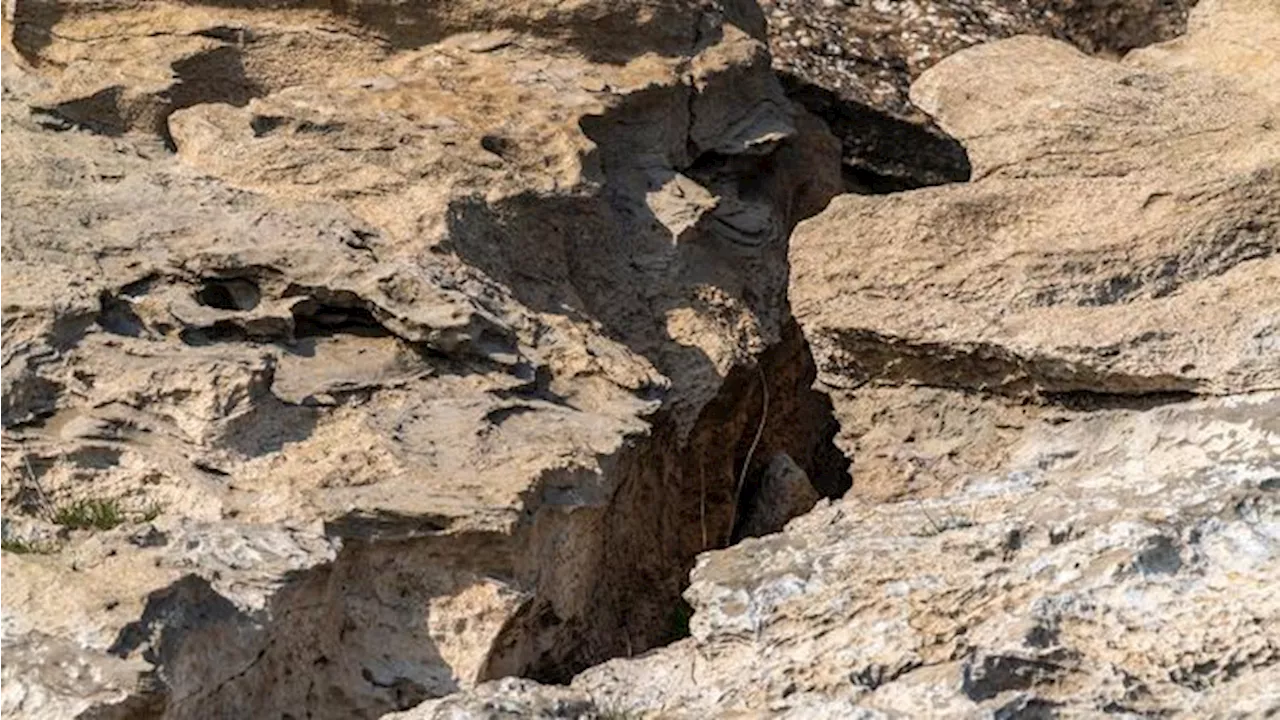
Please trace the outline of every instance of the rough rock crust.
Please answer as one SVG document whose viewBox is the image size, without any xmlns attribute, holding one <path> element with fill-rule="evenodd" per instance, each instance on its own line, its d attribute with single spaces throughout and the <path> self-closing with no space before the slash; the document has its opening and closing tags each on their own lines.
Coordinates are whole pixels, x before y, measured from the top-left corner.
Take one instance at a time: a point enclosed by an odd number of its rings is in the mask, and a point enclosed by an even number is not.
<svg viewBox="0 0 1280 720">
<path fill-rule="evenodd" d="M 1117 54 L 1174 38 L 1184 31 L 1188 13 L 1196 0 L 762 0 L 761 5 L 768 22 L 770 49 L 779 72 L 833 91 L 845 100 L 854 100 L 901 117 L 923 119 L 907 95 L 912 81 L 943 59 L 967 47 L 1024 34 L 1045 36 L 1069 42 L 1091 54 Z"/>
<path fill-rule="evenodd" d="M 786 240 L 795 222 L 821 209 L 840 184 L 834 138 L 787 100 L 769 68 L 761 14 L 751 2 L 635 1 L 271 4 L 19 0 L 6 5 L 4 76 L 4 715 L 18 717 L 372 717 L 507 674 L 559 679 L 602 659 L 643 650 L 672 636 L 671 612 L 696 553 L 729 540 L 736 480 L 760 421 L 756 365 L 794 352 L 799 330 L 785 324 Z M 768 429 L 753 467 L 783 451 L 816 478 L 815 449 L 832 429 L 813 415 Z M 770 383 L 813 377 L 811 365 L 764 371 Z"/>
<path fill-rule="evenodd" d="M 1185 28 L 1187 13 L 1196 0 L 762 0 L 774 66 L 782 76 L 791 96 L 827 122 L 842 142 L 849 189 L 859 192 L 879 192 L 969 179 L 964 150 L 939 131 L 909 98 L 909 87 L 922 73 L 949 55 L 971 46 L 1024 34 L 1051 37 L 1069 42 L 1086 52 L 1111 56 L 1178 36 Z"/>
<path fill-rule="evenodd" d="M 791 522 L 784 532 L 701 555 L 685 597 L 693 608 L 690 637 L 641 657 L 608 661 L 574 678 L 578 717 L 901 718 L 1158 716 L 1165 717 L 1263 717 L 1280 712 L 1280 614 L 1273 589 L 1280 584 L 1280 297 L 1280 49 L 1280 7 L 1270 0 L 1203 0 L 1185 37 L 1109 62 L 1049 39 L 1017 38 L 963 51 L 927 71 L 911 90 L 916 101 L 970 148 L 975 182 L 884 197 L 844 196 L 796 230 L 792 246 L 794 308 L 842 427 L 837 442 L 851 460 L 852 492 Z M 477 698 L 468 694 L 398 716 L 403 720 L 443 717 Z M 508 696 L 531 707 L 553 697 L 527 685 Z M 473 704 L 463 717 L 491 717 Z"/>
</svg>

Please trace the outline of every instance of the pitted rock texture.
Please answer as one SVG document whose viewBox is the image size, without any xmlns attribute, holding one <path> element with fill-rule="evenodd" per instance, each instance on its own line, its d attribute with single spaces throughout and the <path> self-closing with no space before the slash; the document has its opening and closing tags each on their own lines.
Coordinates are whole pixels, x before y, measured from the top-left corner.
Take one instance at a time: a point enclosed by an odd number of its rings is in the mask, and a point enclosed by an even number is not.
<svg viewBox="0 0 1280 720">
<path fill-rule="evenodd" d="M 597 706 L 587 694 L 562 686 L 549 686 L 515 678 L 507 678 L 478 686 L 474 691 L 458 693 L 439 700 L 429 701 L 409 711 L 385 715 L 383 720 L 444 720 L 477 718 L 512 720 L 527 718 L 534 720 L 605 720 L 610 714 Z"/>
<path fill-rule="evenodd" d="M 694 608 L 691 637 L 640 659 L 611 661 L 577 676 L 573 684 L 602 708 L 626 708 L 653 717 L 962 718 L 999 716 L 1076 717 L 1112 713 L 1185 717 L 1261 717 L 1280 709 L 1280 619 L 1271 590 L 1280 580 L 1280 475 L 1280 395 L 1267 394 L 1189 401 L 1151 410 L 1115 410 L 1065 416 L 1027 426 L 1011 449 L 1012 459 L 993 473 L 969 476 L 959 489 L 931 500 L 871 504 L 854 498 L 822 507 L 790 524 L 786 532 L 703 555 L 686 596 Z"/>
<path fill-rule="evenodd" d="M 693 609 L 690 637 L 640 657 L 615 659 L 580 673 L 571 683 L 581 716 L 688 718 L 1265 717 L 1280 712 L 1280 473 L 1280 356 L 1274 345 L 1280 298 L 1273 290 L 1280 266 L 1280 7 L 1269 0 L 1205 0 L 1195 9 L 1188 36 L 1110 62 L 1044 38 L 1016 38 L 960 52 L 923 75 L 912 96 L 970 148 L 974 182 L 883 197 L 844 196 L 796 230 L 792 244 L 792 305 L 841 426 L 836 442 L 851 461 L 852 490 L 769 535 L 701 555 L 685 597 Z M 480 696 L 468 694 L 406 713 L 403 720 L 437 717 Z M 526 685 L 511 700 L 539 702 L 543 691 Z"/>
<path fill-rule="evenodd" d="M 854 486 L 888 498 L 913 484 L 946 483 L 963 472 L 998 467 L 1010 432 L 995 425 L 979 434 L 962 419 L 974 409 L 941 405 L 931 396 L 892 399 L 901 388 L 946 388 L 1078 407 L 1280 389 L 1280 297 L 1270 290 L 1280 275 L 1280 83 L 1280 29 L 1274 4 L 1216 2 L 1193 20 L 1192 35 L 1133 54 L 1120 63 L 1091 58 L 1063 44 L 1036 38 L 1017 38 L 961 52 L 930 71 L 913 87 L 913 97 L 970 148 L 974 182 L 881 198 L 841 196 L 825 214 L 798 229 L 792 244 L 792 305 L 814 352 L 821 382 L 846 399 L 838 442 L 854 462 Z M 904 418 L 920 414 L 939 417 L 932 431 Z M 902 443 L 922 441 L 932 435 L 933 448 L 907 451 Z M 918 451 L 937 459 L 927 468 L 911 456 Z"/>
<path fill-rule="evenodd" d="M 760 13 L 750 2 L 630 2 L 289 5 L 21 2 L 6 5 L 4 76 L 4 714 L 16 717 L 373 717 L 492 678 L 520 673 L 555 680 L 605 658 L 641 651 L 672 636 L 671 611 L 696 553 L 729 540 L 737 478 L 761 419 L 748 383 L 786 338 L 786 240 L 795 222 L 821 209 L 840 184 L 835 139 L 788 102 L 769 68 Z M 768 431 L 762 444 L 818 478 L 814 456 L 831 428 L 804 419 Z"/>
<path fill-rule="evenodd" d="M 855 192 L 881 192 L 969 179 L 963 149 L 935 127 L 907 95 L 910 85 L 923 72 L 955 52 L 978 44 L 1025 34 L 1044 36 L 1067 41 L 1088 53 L 1112 55 L 1173 38 L 1184 31 L 1188 11 L 1196 0 L 762 0 L 774 65 L 787 84 L 790 95 L 826 121 L 842 142 L 849 184 Z"/>
</svg>

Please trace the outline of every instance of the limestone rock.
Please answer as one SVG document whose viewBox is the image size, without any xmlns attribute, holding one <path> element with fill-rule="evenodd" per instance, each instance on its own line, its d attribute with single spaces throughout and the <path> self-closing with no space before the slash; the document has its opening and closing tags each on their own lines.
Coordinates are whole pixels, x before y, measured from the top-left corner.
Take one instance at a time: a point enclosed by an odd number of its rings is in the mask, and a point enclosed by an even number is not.
<svg viewBox="0 0 1280 720">
<path fill-rule="evenodd" d="M 479 685 L 473 692 L 458 693 L 441 699 L 426 702 L 412 710 L 382 716 L 386 720 L 515 720 L 525 718 L 541 720 L 600 720 L 609 716 L 598 709 L 587 694 L 560 686 L 547 686 L 526 680 L 508 678 Z"/>
<path fill-rule="evenodd" d="M 793 306 L 812 345 L 824 383 L 850 389 L 866 383 L 947 386 L 1001 394 L 1069 394 L 1236 393 L 1280 387 L 1275 341 L 1280 297 L 1268 290 L 1280 273 L 1280 146 L 1276 8 L 1268 3 L 1216 2 L 1205 13 L 1252 13 L 1255 31 L 1215 45 L 1215 65 L 1187 71 L 1184 57 L 1215 38 L 1192 37 L 1118 63 L 1088 57 L 1065 45 L 1037 38 L 1018 38 L 961 52 L 923 76 L 912 94 L 950 132 L 968 144 L 975 182 L 881 198 L 843 196 L 826 213 L 798 229 L 793 244 Z M 1218 70 L 1234 56 L 1248 69 L 1239 80 Z"/>
<path fill-rule="evenodd" d="M 372 717 L 507 674 L 560 679 L 587 665 L 668 639 L 668 616 L 696 553 L 729 538 L 736 472 L 756 411 L 734 380 L 783 339 L 787 236 L 796 221 L 819 210 L 839 186 L 834 138 L 787 101 L 769 69 L 760 15 L 749 2 L 349 3 L 341 7 L 19 0 L 6 6 L 3 110 L 4 214 L 4 715 L 18 717 Z M 792 427 L 765 442 L 812 472 L 812 449 L 825 428 Z"/>
<path fill-rule="evenodd" d="M 792 246 L 794 312 L 814 352 L 819 385 L 830 392 L 854 486 L 845 498 L 819 505 L 779 533 L 701 555 L 685 597 L 693 609 L 689 637 L 639 657 L 613 659 L 577 675 L 571 685 L 596 705 L 641 717 L 704 718 L 1092 717 L 1097 716 L 1262 717 L 1280 712 L 1280 456 L 1280 355 L 1273 346 L 1280 296 L 1275 293 L 1280 245 L 1280 107 L 1278 100 L 1280 11 L 1270 0 L 1205 0 L 1196 10 L 1188 37 L 1110 62 L 1053 41 L 1022 37 L 963 51 L 924 74 L 912 94 L 972 150 L 975 182 L 879 197 L 844 196 L 796 230 Z"/>
<path fill-rule="evenodd" d="M 1184 31 L 1189 10 L 1197 0 L 923 0 L 890 0 L 877 2 L 798 0 L 764 0 L 761 4 L 768 22 L 770 47 L 781 72 L 834 91 L 843 97 L 904 117 L 918 115 L 907 95 L 911 82 L 939 61 L 967 47 L 1024 34 L 1047 36 L 1066 41 L 1089 53 L 1121 53 L 1176 37 Z"/>
<path fill-rule="evenodd" d="M 872 504 L 854 498 L 821 507 L 790 524 L 785 532 L 701 556 L 686 596 L 693 606 L 692 637 L 639 659 L 610 661 L 578 676 L 572 684 L 602 705 L 654 717 L 963 718 L 1035 712 L 1049 717 L 1119 713 L 1203 717 L 1260 717 L 1279 709 L 1280 616 L 1271 590 L 1280 580 L 1280 503 L 1277 499 L 1280 395 L 1268 393 L 1179 403 L 1153 410 L 1111 410 L 1027 429 L 1011 450 L 1014 458 L 991 474 L 972 474 L 959 489 L 937 498 Z"/>
<path fill-rule="evenodd" d="M 827 122 L 842 141 L 847 178 L 853 191 L 876 192 L 965 180 L 970 172 L 963 148 L 938 130 L 907 96 L 911 82 L 947 56 L 974 45 L 1024 34 L 1063 39 L 1092 54 L 1117 54 L 1172 38 L 1183 32 L 1191 0 L 762 0 L 775 67 L 782 74 L 791 96 Z"/>
<path fill-rule="evenodd" d="M 969 472 L 993 472 L 1030 411 L 1019 404 L 1028 396 L 1067 408 L 1156 403 L 1188 397 L 1280 388 L 1277 344 L 1280 296 L 1270 290 L 1280 273 L 1280 135 L 1277 123 L 1277 10 L 1270 2 L 1212 2 L 1193 22 L 1193 35 L 1112 63 L 1042 39 L 1018 38 L 962 52 L 925 74 L 912 91 L 946 129 L 969 144 L 975 182 L 882 198 L 842 197 L 823 216 L 798 229 L 793 243 L 793 306 L 815 353 L 821 382 L 835 390 L 842 429 L 839 444 L 854 461 L 854 487 L 881 498 L 948 485 Z M 976 402 L 982 395 L 1010 397 L 1004 406 Z M 961 389 L 965 395 L 947 398 L 933 388 Z M 1247 35 L 1224 30 L 1249 25 Z"/>
</svg>

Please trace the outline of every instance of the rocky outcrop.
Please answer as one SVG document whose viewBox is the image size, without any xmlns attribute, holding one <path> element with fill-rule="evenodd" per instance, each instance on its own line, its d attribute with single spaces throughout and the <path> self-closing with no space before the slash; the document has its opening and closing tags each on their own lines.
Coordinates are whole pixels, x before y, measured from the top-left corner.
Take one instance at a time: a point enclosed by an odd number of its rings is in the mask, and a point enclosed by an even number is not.
<svg viewBox="0 0 1280 720">
<path fill-rule="evenodd" d="M 519 674 L 555 681 L 605 658 L 639 652 L 673 636 L 672 613 L 696 553 L 729 541 L 742 481 L 784 452 L 822 488 L 831 418 L 801 411 L 787 383 L 810 382 L 813 365 L 771 365 L 805 350 L 785 310 L 787 236 L 796 221 L 821 209 L 839 185 L 834 139 L 787 100 L 769 68 L 761 15 L 751 3 L 651 2 L 344 4 L 18 2 L 6 6 L 4 76 L 4 713 L 16 717 L 373 717 L 495 677 Z M 770 423 L 760 416 L 762 382 L 776 384 Z"/>
<path fill-rule="evenodd" d="M 1020 37 L 966 50 L 930 68 L 912 87 L 911 100 L 963 146 L 971 182 L 884 196 L 841 196 L 816 217 L 840 184 L 838 143 L 788 99 L 770 71 L 763 17 L 749 2 L 675 2 L 238 4 L 99 3 L 11 2 L 5 15 L 4 102 L 4 713 L 31 718 L 378 717 L 1041 717 L 1110 714 L 1222 717 L 1278 713 L 1280 538 L 1280 296 L 1280 14 L 1272 0 L 1203 0 L 1186 37 L 1105 60 L 1048 38 Z"/>
<path fill-rule="evenodd" d="M 970 170 L 963 148 L 933 124 L 908 97 L 909 86 L 922 73 L 949 55 L 971 46 L 1024 34 L 1045 36 L 1067 41 L 1092 54 L 1114 55 L 1172 38 L 1184 31 L 1190 0 L 763 0 L 774 64 L 786 83 L 789 95 L 823 119 L 842 141 L 847 183 L 853 192 L 882 192 L 966 180 Z"/>
<path fill-rule="evenodd" d="M 1083 717 L 1099 716 L 1262 717 L 1280 711 L 1280 613 L 1272 590 L 1280 583 L 1280 358 L 1275 345 L 1280 298 L 1271 288 L 1280 274 L 1280 13 L 1270 0 L 1204 0 L 1186 37 L 1109 62 L 1048 39 L 1016 38 L 960 52 L 923 75 L 911 96 L 969 148 L 974 182 L 880 197 L 845 195 L 796 230 L 791 250 L 793 306 L 842 429 L 835 441 L 851 461 L 852 491 L 790 523 L 784 532 L 701 555 L 685 597 L 692 606 L 691 637 L 638 658 L 612 660 L 576 676 L 569 695 L 531 685 L 429 703 L 401 718 L 490 717 L 496 696 L 532 709 L 554 700 L 576 703 L 563 716 L 858 718 Z"/>
<path fill-rule="evenodd" d="M 792 521 L 786 532 L 702 556 L 686 596 L 694 608 L 691 638 L 639 659 L 610 661 L 577 677 L 573 683 L 600 708 L 622 708 L 663 717 L 908 717 L 1063 716 L 1120 713 L 1201 717 L 1262 716 L 1276 710 L 1280 636 L 1272 589 L 1279 580 L 1276 447 L 1280 446 L 1280 396 L 1271 393 L 1226 399 L 1198 400 L 1145 411 L 1123 409 L 1056 417 L 1027 425 L 1009 448 L 1012 458 L 993 473 L 970 475 L 959 488 L 936 497 L 879 504 L 851 498 Z"/>
<path fill-rule="evenodd" d="M 1254 31 L 1238 34 L 1238 15 L 1265 16 L 1270 5 L 1214 2 L 1186 38 L 1132 54 L 1122 63 L 1093 59 L 1054 41 L 1019 37 L 960 53 L 925 75 L 913 88 L 913 97 L 968 147 L 974 170 L 973 183 L 881 198 L 841 197 L 825 214 L 796 231 L 792 256 L 794 309 L 817 360 L 820 381 L 833 389 L 842 423 L 841 447 L 854 459 L 854 486 L 893 495 L 926 478 L 943 486 L 966 473 L 991 471 L 1003 464 L 1012 433 L 997 421 L 985 436 L 956 423 L 975 411 L 974 397 L 1006 398 L 1019 409 L 1026 398 L 1071 409 L 1173 401 L 1199 395 L 1237 394 L 1280 388 L 1275 341 L 1280 300 L 1266 289 L 1280 271 L 1279 137 L 1274 130 L 1278 96 L 1275 18 L 1256 19 Z M 899 391 L 925 389 L 929 415 L 958 414 L 931 430 L 892 420 L 895 407 L 915 415 L 922 407 Z M 902 443 L 922 441 L 927 433 L 943 444 L 925 452 L 941 465 L 927 470 L 903 455 Z M 960 391 L 954 412 L 933 404 L 932 388 Z"/>
</svg>

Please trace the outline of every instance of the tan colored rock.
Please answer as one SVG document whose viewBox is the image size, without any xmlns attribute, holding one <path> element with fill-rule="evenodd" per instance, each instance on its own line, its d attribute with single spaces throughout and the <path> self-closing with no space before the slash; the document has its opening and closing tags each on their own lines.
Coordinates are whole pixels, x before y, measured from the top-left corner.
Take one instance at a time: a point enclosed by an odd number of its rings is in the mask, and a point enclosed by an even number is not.
<svg viewBox="0 0 1280 720">
<path fill-rule="evenodd" d="M 1189 12 L 1197 0 L 895 0 L 884 2 L 797 0 L 765 0 L 761 3 L 768 25 L 769 43 L 779 72 L 831 91 L 846 100 L 853 100 L 903 118 L 920 115 L 907 96 L 912 81 L 944 59 L 966 48 L 1019 35 L 1037 35 L 1066 41 L 1091 54 L 1120 54 L 1176 37 L 1184 32 Z"/>
<path fill-rule="evenodd" d="M 934 125 L 909 96 L 910 84 L 945 58 L 965 48 L 1019 35 L 1035 35 L 1067 41 L 1084 51 L 1111 57 L 1181 35 L 1196 0 L 762 0 L 773 62 L 792 98 L 823 119 L 841 140 L 850 192 L 885 192 L 969 179 L 970 167 L 963 148 Z"/>
<path fill-rule="evenodd" d="M 71 1 L 6 6 L 4 78 L 4 476 L 4 713 L 16 717 L 371 717 L 506 674 L 558 678 L 605 658 L 645 649 L 669 637 L 669 613 L 696 553 L 729 538 L 735 481 L 756 408 L 735 380 L 782 338 L 788 233 L 797 220 L 820 209 L 839 184 L 833 138 L 787 102 L 769 69 L 758 14 L 748 3 L 646 2 L 354 4 L 335 11 L 144 2 L 109 5 Z M 816 436 L 802 422 L 766 440 L 808 468 Z M 120 516 L 72 522 L 65 513 L 78 506 Z"/>
<path fill-rule="evenodd" d="M 685 597 L 693 608 L 690 637 L 637 658 L 615 659 L 584 671 L 570 685 L 600 709 L 664 718 L 913 718 L 1159 716 L 1182 718 L 1263 717 L 1280 712 L 1280 609 L 1273 591 L 1280 581 L 1280 365 L 1273 338 L 1280 307 L 1275 285 L 1280 234 L 1275 45 L 1280 19 L 1269 0 L 1205 0 L 1192 23 L 1193 35 L 1113 64 L 1049 41 L 1019 38 L 961 52 L 924 75 L 912 93 L 970 146 L 977 172 L 974 183 L 875 198 L 844 196 L 797 230 L 792 247 L 794 308 L 842 427 L 837 442 L 852 462 L 853 491 L 789 523 L 783 532 L 701 555 Z"/>
<path fill-rule="evenodd" d="M 1021 38 L 974 49 L 943 62 L 916 85 L 913 94 L 947 130 L 968 144 L 976 182 L 880 199 L 843 196 L 825 214 L 798 229 L 793 247 L 793 305 L 832 384 L 850 387 L 866 382 L 961 386 L 983 391 L 1057 393 L 1239 392 L 1280 386 L 1274 343 L 1279 298 L 1267 290 L 1280 272 L 1277 198 L 1280 138 L 1275 126 L 1280 98 L 1274 80 L 1237 82 L 1216 73 L 1161 70 L 1157 52 L 1118 64 L 1086 57 L 1069 47 L 1044 40 Z M 1219 51 L 1256 59 L 1274 37 L 1264 29 Z M 1260 74 L 1274 79 L 1273 65 L 1263 65 Z"/>
</svg>

